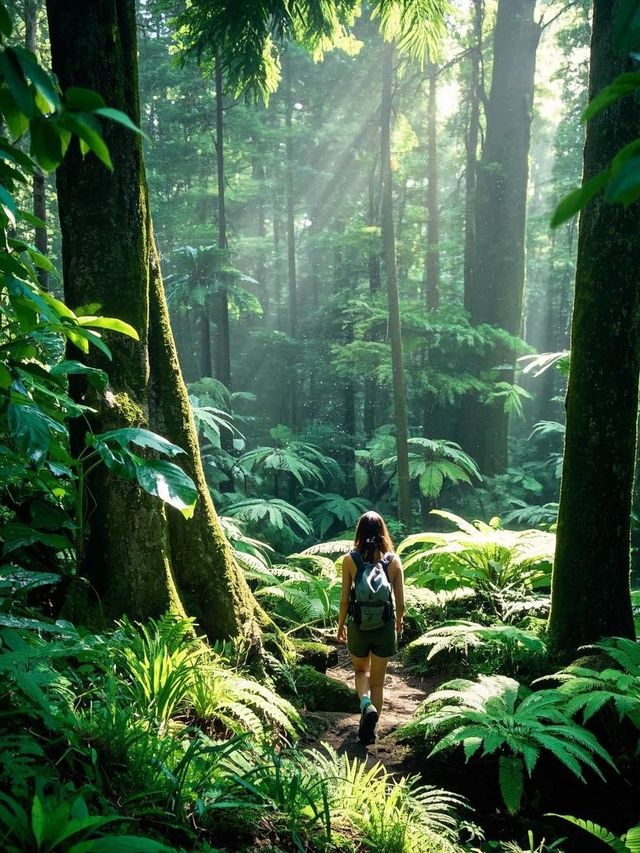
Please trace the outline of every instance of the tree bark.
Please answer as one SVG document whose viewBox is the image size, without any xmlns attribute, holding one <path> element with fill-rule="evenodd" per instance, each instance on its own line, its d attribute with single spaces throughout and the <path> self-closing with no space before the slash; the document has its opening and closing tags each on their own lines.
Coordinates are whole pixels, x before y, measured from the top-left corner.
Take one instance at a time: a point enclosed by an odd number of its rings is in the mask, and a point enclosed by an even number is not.
<svg viewBox="0 0 640 853">
<path fill-rule="evenodd" d="M 571 369 L 566 400 L 567 422 L 549 629 L 552 645 L 559 650 L 570 650 L 608 635 L 635 637 L 629 586 L 630 556 L 630 515 L 636 440 L 636 421 L 638 401 L 640 308 L 640 247 L 637 234 L 639 205 L 610 205 L 599 195 L 584 209 L 580 221 L 574 309 L 571 337 Z M 604 110 L 588 123 L 584 159 L 584 180 L 588 180 L 608 165 L 618 150 L 637 138 L 640 121 L 640 102 L 631 96 Z M 618 54 L 613 43 L 613 22 L 620 0 L 595 0 L 591 48 L 590 95 L 594 96 L 617 75 L 633 69 L 633 61 Z"/>
<path fill-rule="evenodd" d="M 475 216 L 475 237 L 470 279 L 465 282 L 465 303 L 474 325 L 488 324 L 502 328 L 514 336 L 520 336 L 524 285 L 525 236 L 530 128 L 532 118 L 536 53 L 541 31 L 540 25 L 534 21 L 535 0 L 499 0 L 494 38 L 494 58 L 491 90 L 486 110 L 486 137 L 477 173 Z M 482 471 L 489 474 L 504 471 L 507 465 L 508 414 L 498 401 L 489 405 L 476 403 L 466 418 L 466 449 L 474 456 Z M 489 371 L 501 366 L 498 380 L 513 383 L 515 373 L 515 354 L 506 347 L 495 347 L 480 366 Z"/>
<path fill-rule="evenodd" d="M 217 54 L 215 66 L 216 112 L 216 139 L 215 143 L 216 153 L 218 235 L 217 241 L 218 248 L 227 250 L 225 191 L 224 156 L 224 124 L 222 68 L 220 58 Z M 228 388 L 231 388 L 230 338 L 229 325 L 228 293 L 226 287 L 219 280 L 216 284 L 217 289 L 212 301 L 215 311 L 215 321 L 217 326 L 215 363 L 216 373 L 216 378 Z"/>
<path fill-rule="evenodd" d="M 431 310 L 437 309 L 439 304 L 440 270 L 439 241 L 438 165 L 437 140 L 437 69 L 436 65 L 431 65 L 429 71 L 429 84 L 427 130 L 427 245 L 425 264 L 425 292 L 427 308 Z"/>
<path fill-rule="evenodd" d="M 296 339 L 298 324 L 298 303 L 296 257 L 293 163 L 293 147 L 292 128 L 293 108 L 291 58 L 286 52 L 284 60 L 285 118 L 286 175 L 287 231 L 287 244 L 289 303 L 289 311 L 290 321 L 289 330 L 292 338 Z M 291 365 L 289 379 L 291 425 L 296 426 L 298 417 L 297 406 L 297 378 L 295 365 Z"/>
<path fill-rule="evenodd" d="M 475 206 L 477 175 L 477 156 L 480 133 L 480 116 L 482 76 L 482 36 L 484 17 L 484 0 L 473 0 L 472 46 L 470 57 L 468 100 L 469 110 L 465 143 L 466 160 L 465 171 L 465 230 L 464 253 L 464 295 L 470 294 L 473 271 L 473 259 L 475 247 Z"/>
<path fill-rule="evenodd" d="M 105 616 L 154 617 L 183 598 L 209 637 L 258 636 L 255 617 L 262 618 L 221 532 L 203 475 L 193 423 L 172 337 L 150 217 L 140 137 L 109 121 L 103 130 L 115 166 L 112 174 L 92 154 L 82 158 L 75 144 L 58 173 L 59 204 L 63 245 L 63 266 L 66 298 L 71 306 L 99 301 L 105 314 L 122 318 L 138 329 L 140 342 L 112 334 L 108 339 L 114 362 L 106 364 L 93 350 L 88 361 L 108 369 L 111 387 L 96 403 L 95 430 L 134 425 L 149 426 L 185 449 L 183 467 L 193 478 L 200 492 L 195 515 L 191 521 L 142 494 L 137 487 L 102 472 L 92 482 L 93 510 L 83 569 L 99 593 Z M 109 105 L 125 111 L 135 123 L 139 123 L 135 7 L 135 0 L 47 0 L 53 67 L 63 87 L 80 86 L 98 91 Z"/>
<path fill-rule="evenodd" d="M 402 341 L 393 211 L 393 194 L 390 137 L 391 132 L 394 43 L 385 43 L 383 52 L 381 119 L 381 151 L 382 197 L 381 212 L 383 245 L 387 283 L 389 319 L 389 331 L 391 342 L 394 412 L 398 472 L 398 517 L 408 534 L 411 529 L 411 500 L 408 455 L 408 422 L 403 365 Z"/>
</svg>

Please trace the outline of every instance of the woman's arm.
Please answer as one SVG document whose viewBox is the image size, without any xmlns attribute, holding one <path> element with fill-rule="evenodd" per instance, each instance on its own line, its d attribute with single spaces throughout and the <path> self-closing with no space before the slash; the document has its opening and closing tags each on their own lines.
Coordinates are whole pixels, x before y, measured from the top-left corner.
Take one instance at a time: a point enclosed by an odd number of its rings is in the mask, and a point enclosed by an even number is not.
<svg viewBox="0 0 640 853">
<path fill-rule="evenodd" d="M 345 555 L 342 564 L 342 580 L 341 595 L 337 635 L 337 641 L 341 643 L 346 642 L 346 632 L 345 625 L 349 604 L 349 600 L 351 585 L 351 577 L 350 564 L 353 560 L 349 555 Z"/>
<path fill-rule="evenodd" d="M 403 618 L 405 610 L 404 585 L 403 569 L 400 559 L 396 556 L 392 564 L 396 571 L 393 580 L 393 588 L 395 603 L 395 608 L 396 630 L 399 637 L 403 632 Z"/>
</svg>

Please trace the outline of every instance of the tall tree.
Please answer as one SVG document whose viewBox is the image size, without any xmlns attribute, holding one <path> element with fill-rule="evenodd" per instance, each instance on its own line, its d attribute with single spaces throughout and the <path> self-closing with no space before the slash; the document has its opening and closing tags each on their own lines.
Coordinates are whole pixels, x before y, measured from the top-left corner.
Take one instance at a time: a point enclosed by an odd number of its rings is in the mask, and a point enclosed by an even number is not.
<svg viewBox="0 0 640 853">
<path fill-rule="evenodd" d="M 219 51 L 216 51 L 215 61 L 216 137 L 217 214 L 218 230 L 217 241 L 218 249 L 227 250 L 227 237 L 225 193 L 224 144 L 224 130 L 223 79 L 222 62 Z M 217 379 L 223 383 L 227 388 L 231 388 L 231 368 L 228 293 L 224 282 L 216 282 L 217 290 L 213 302 L 216 310 L 215 317 L 217 326 L 215 367 Z"/>
<path fill-rule="evenodd" d="M 469 281 L 465 281 L 465 305 L 475 325 L 488 324 L 502 328 L 514 336 L 520 335 L 524 286 L 525 233 L 530 131 L 533 109 L 535 65 L 541 27 L 534 19 L 535 0 L 499 0 L 493 43 L 494 57 L 490 95 L 486 104 L 486 135 L 478 168 L 475 192 L 475 235 Z M 466 448 L 475 458 L 483 472 L 496 473 L 505 470 L 507 463 L 508 414 L 498 402 L 473 405 L 473 416 L 467 415 Z M 504 347 L 498 347 L 488 355 L 484 365 L 487 370 L 500 366 L 500 380 L 513 383 L 515 354 Z M 469 158 L 472 154 L 470 139 Z"/>
<path fill-rule="evenodd" d="M 438 69 L 435 64 L 430 64 L 428 76 L 429 89 L 428 98 L 427 129 L 427 246 L 425 264 L 425 284 L 426 304 L 429 309 L 436 309 L 439 304 L 440 272 L 439 223 L 438 178 L 437 123 L 437 79 Z"/>
<path fill-rule="evenodd" d="M 640 360 L 640 284 L 638 277 L 640 246 L 637 235 L 638 203 L 628 206 L 612 205 L 599 195 L 583 210 L 580 221 L 574 309 L 571 336 L 571 368 L 566 400 L 567 422 L 549 628 L 552 641 L 556 649 L 573 649 L 607 635 L 635 636 L 629 589 L 630 553 L 630 513 L 635 452 Z M 630 96 L 589 120 L 584 155 L 584 178 L 586 182 L 608 167 L 613 156 L 623 147 L 636 139 L 640 125 L 640 101 Z M 614 17 L 623 5 L 622 0 L 594 0 L 589 93 L 593 97 L 618 74 L 633 70 L 634 64 L 614 47 Z"/>
<path fill-rule="evenodd" d="M 105 474 L 90 481 L 94 504 L 84 570 L 100 596 L 106 615 L 141 617 L 159 613 L 178 596 L 210 637 L 257 636 L 256 606 L 221 531 L 201 467 L 196 436 L 172 338 L 150 218 L 140 138 L 121 128 L 105 127 L 105 138 L 112 153 L 114 172 L 109 171 L 92 156 L 82 157 L 78 147 L 73 148 L 57 175 L 63 247 L 63 267 L 66 299 L 73 305 L 100 302 L 106 312 L 124 318 L 139 331 L 140 342 L 129 345 L 113 341 L 114 363 L 106 365 L 112 386 L 95 402 L 94 426 L 98 431 L 112 427 L 150 425 L 187 451 L 184 467 L 196 483 L 200 494 L 195 515 L 191 521 L 148 504 L 136 489 Z M 75 86 L 98 91 L 107 102 L 139 122 L 135 0 L 47 0 L 53 67 L 64 88 Z M 83 45 L 83 50 L 69 50 L 69 45 Z"/>
<path fill-rule="evenodd" d="M 393 41 L 384 44 L 382 70 L 381 125 L 381 157 L 382 189 L 381 212 L 383 248 L 386 275 L 389 318 L 389 332 L 391 343 L 394 414 L 397 460 L 398 496 L 398 518 L 409 532 L 411 525 L 411 504 L 408 447 L 408 421 L 403 361 L 401 324 L 396 257 L 396 250 L 393 211 L 393 188 L 391 154 L 391 129 L 394 70 L 393 66 L 394 48 Z"/>
</svg>

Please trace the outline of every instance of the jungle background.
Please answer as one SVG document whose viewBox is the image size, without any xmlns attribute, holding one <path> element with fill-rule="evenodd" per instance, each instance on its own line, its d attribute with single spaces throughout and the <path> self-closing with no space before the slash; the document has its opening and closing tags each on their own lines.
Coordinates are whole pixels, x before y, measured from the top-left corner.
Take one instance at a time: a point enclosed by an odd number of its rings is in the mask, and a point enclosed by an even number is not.
<svg viewBox="0 0 640 853">
<path fill-rule="evenodd" d="M 637 235 L 640 7 L 636 0 L 383 0 L 361 5 L 351 0 L 238 2 L 150 0 L 16 0 L 0 3 L 0 206 L 2 503 L 0 509 L 0 845 L 8 851 L 455 851 L 638 850 L 640 655 L 636 641 L 637 438 L 640 298 Z M 342 560 L 361 512 L 373 508 L 385 517 L 405 569 L 407 604 L 403 650 L 392 662 L 378 743 L 368 750 L 356 743 L 357 701 L 345 652 L 335 644 Z"/>
</svg>

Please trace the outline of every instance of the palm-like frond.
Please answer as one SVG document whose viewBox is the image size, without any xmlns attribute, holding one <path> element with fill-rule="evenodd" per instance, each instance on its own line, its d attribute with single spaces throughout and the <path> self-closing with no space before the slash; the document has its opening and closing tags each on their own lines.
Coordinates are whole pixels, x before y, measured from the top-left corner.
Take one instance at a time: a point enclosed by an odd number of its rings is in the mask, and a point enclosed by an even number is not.
<svg viewBox="0 0 640 853">
<path fill-rule="evenodd" d="M 379 17 L 381 33 L 387 41 L 395 40 L 400 51 L 416 59 L 423 65 L 428 59 L 435 61 L 439 51 L 439 45 L 444 33 L 444 17 L 451 9 L 450 3 L 446 0 L 375 0 L 372 10 L 372 17 Z"/>
<path fill-rule="evenodd" d="M 426 730 L 427 734 L 438 738 L 431 755 L 458 745 L 464 746 L 467 761 L 481 750 L 483 755 L 499 753 L 512 759 L 503 765 L 500 781 L 505 803 L 511 812 L 518 811 L 522 790 L 522 774 L 526 771 L 528 775 L 532 774 L 541 750 L 549 751 L 576 776 L 583 781 L 583 768 L 588 767 L 602 777 L 596 758 L 614 768 L 612 759 L 593 734 L 572 720 L 567 710 L 565 696 L 558 690 L 530 691 L 514 680 L 503 676 L 480 676 L 476 682 L 460 679 L 449 682 L 429 697 L 419 711 L 414 725 Z"/>
<path fill-rule="evenodd" d="M 414 648 L 422 646 L 430 647 L 427 661 L 443 651 L 460 651 L 467 655 L 470 649 L 489 643 L 497 643 L 505 646 L 512 656 L 520 650 L 527 650 L 535 654 L 545 654 L 547 645 L 533 633 L 511 625 L 497 624 L 486 626 L 466 620 L 457 620 L 437 627 L 424 634 L 410 645 Z"/>
<path fill-rule="evenodd" d="M 277 530 L 281 530 L 287 525 L 295 525 L 304 535 L 311 535 L 313 530 L 310 520 L 295 507 L 285 501 L 276 498 L 270 499 L 251 498 L 237 502 L 225 507 L 225 512 L 233 518 L 238 518 L 242 521 L 258 525 L 266 523 Z"/>
<path fill-rule="evenodd" d="M 346 554 L 352 550 L 354 546 L 353 540 L 346 540 L 342 539 L 316 544 L 307 548 L 300 553 L 303 555 L 323 555 L 333 557 L 338 557 Z"/>
<path fill-rule="evenodd" d="M 433 514 L 438 515 L 454 523 L 460 529 L 451 533 L 429 532 L 415 534 L 402 541 L 397 549 L 403 560 L 408 580 L 414 571 L 424 571 L 425 566 L 445 581 L 455 581 L 476 587 L 491 584 L 500 588 L 516 582 L 527 588 L 548 585 L 555 546 L 555 538 L 553 534 L 537 530 L 514 531 L 493 527 L 477 520 L 472 526 L 462 518 L 441 510 L 432 510 Z"/>
<path fill-rule="evenodd" d="M 320 537 L 324 537 L 334 524 L 340 524 L 342 529 L 354 527 L 359 518 L 368 508 L 369 504 L 366 500 L 359 498 L 346 498 L 336 493 L 320 493 L 311 489 L 304 489 L 305 498 L 301 503 L 301 509 L 307 513 L 318 527 Z"/>
<path fill-rule="evenodd" d="M 570 666 L 544 679 L 560 682 L 559 691 L 568 697 L 568 710 L 572 715 L 581 712 L 585 721 L 591 718 L 607 704 L 613 705 L 621 718 L 628 717 L 640 730 L 640 644 L 626 638 L 608 638 L 584 649 L 597 650 L 603 653 L 618 666 L 600 670 L 579 664 Z"/>
</svg>

